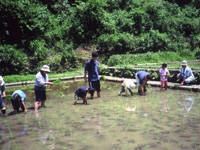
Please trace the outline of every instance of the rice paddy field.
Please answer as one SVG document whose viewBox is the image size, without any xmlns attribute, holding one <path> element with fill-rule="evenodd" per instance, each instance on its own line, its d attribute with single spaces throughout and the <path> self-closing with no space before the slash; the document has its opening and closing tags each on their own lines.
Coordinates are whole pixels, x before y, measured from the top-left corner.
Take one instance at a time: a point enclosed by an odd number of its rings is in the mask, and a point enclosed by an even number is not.
<svg viewBox="0 0 200 150">
<path fill-rule="evenodd" d="M 6 116 L 0 115 L 1 122 L 0 127 L 0 149 L 5 150 L 68 150 L 70 149 L 79 150 L 141 150 L 200 150 L 200 145 L 199 141 L 200 137 L 200 92 L 185 91 L 170 89 L 163 91 L 155 87 L 149 87 L 146 96 L 138 96 L 135 88 L 133 96 L 123 94 L 118 96 L 121 84 L 112 82 L 101 81 L 101 86 L 102 90 L 100 99 L 95 96 L 93 100 L 88 99 L 88 105 L 83 105 L 81 99 L 77 105 L 72 105 L 74 96 L 74 90 L 79 87 L 88 84 L 82 81 L 74 81 L 72 82 L 63 82 L 55 84 L 47 89 L 47 99 L 45 108 L 40 108 L 38 113 L 35 113 L 33 108 L 34 100 L 34 96 L 33 85 L 22 87 L 13 87 L 8 89 L 7 96 L 16 89 L 21 89 L 25 91 L 27 95 L 27 101 L 28 113 L 14 113 L 9 100 L 5 100 L 7 107 L 7 112 Z"/>
</svg>

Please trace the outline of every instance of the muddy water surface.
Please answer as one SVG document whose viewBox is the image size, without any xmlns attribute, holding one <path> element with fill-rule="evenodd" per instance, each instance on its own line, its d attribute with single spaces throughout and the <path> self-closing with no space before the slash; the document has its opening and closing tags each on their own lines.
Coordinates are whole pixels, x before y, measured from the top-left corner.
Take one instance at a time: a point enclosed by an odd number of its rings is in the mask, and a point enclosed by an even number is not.
<svg viewBox="0 0 200 150">
<path fill-rule="evenodd" d="M 101 98 L 96 98 L 96 94 L 93 100 L 88 99 L 88 105 L 83 105 L 81 100 L 76 106 L 72 105 L 74 95 L 73 91 L 78 87 L 86 84 L 82 82 L 64 83 L 60 85 L 55 85 L 48 89 L 47 94 L 48 99 L 46 108 L 40 108 L 38 113 L 35 113 L 33 109 L 34 95 L 32 86 L 26 90 L 27 98 L 28 114 L 20 113 L 15 115 L 12 111 L 12 108 L 8 100 L 6 103 L 8 108 L 6 117 L 1 116 L 0 133 L 0 149 L 5 150 L 66 150 L 72 149 L 77 150 L 98 150 L 102 149 L 109 150 L 163 150 L 187 150 L 192 149 L 196 150 L 200 149 L 200 94 L 187 91 L 173 90 L 169 89 L 161 92 L 158 88 L 149 88 L 146 96 L 140 96 L 136 94 L 133 96 L 117 96 L 120 89 L 120 83 L 115 83 L 102 81 L 102 94 Z"/>
</svg>

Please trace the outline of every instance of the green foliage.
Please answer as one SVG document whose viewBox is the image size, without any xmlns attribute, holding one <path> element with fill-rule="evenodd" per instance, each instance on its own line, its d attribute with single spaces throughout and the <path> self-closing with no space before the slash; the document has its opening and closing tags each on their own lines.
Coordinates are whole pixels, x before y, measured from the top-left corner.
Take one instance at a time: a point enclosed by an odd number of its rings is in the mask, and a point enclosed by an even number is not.
<svg viewBox="0 0 200 150">
<path fill-rule="evenodd" d="M 200 59 L 200 50 L 196 52 L 195 55 L 196 59 Z"/>
<path fill-rule="evenodd" d="M 58 79 L 53 82 L 55 86 L 56 85 L 60 85 L 62 82 L 62 80 Z"/>
<path fill-rule="evenodd" d="M 6 75 L 11 73 L 14 74 L 26 74 L 28 70 L 29 67 L 27 61 L 28 63 L 28 60 L 26 54 L 21 51 L 23 50 L 18 49 L 13 46 L 9 45 L 0 45 L 0 67 L 1 65 L 0 74 L 2 75 Z"/>
<path fill-rule="evenodd" d="M 50 56 L 50 53 L 48 49 L 45 44 L 45 41 L 43 40 L 34 40 L 30 42 L 30 48 L 33 53 L 33 58 L 34 56 L 37 60 L 38 61 L 45 60 L 48 56 L 49 54 Z"/>
<path fill-rule="evenodd" d="M 35 72 L 41 65 L 45 63 L 51 66 L 53 72 L 61 72 L 78 66 L 77 57 L 73 50 L 78 46 L 91 44 L 96 46 L 105 59 L 114 54 L 131 54 L 148 53 L 142 57 L 144 61 L 163 61 L 165 57 L 161 59 L 160 52 L 170 51 L 189 59 L 199 58 L 200 37 L 199 16 L 200 12 L 199 8 L 200 4 L 198 0 L 189 1 L 173 0 L 150 0 L 146 1 L 142 0 L 129 0 L 125 1 L 119 0 L 89 0 L 85 1 L 49 0 L 0 0 L 0 43 L 1 47 L 5 47 L 5 45 L 9 45 L 24 55 L 23 64 L 29 65 L 29 70 L 25 70 L 31 73 Z M 24 72 L 24 67 L 15 67 L 15 71 L 6 70 L 7 74 Z M 170 55 L 172 60 L 176 59 L 176 61 L 180 59 L 178 55 Z M 131 61 L 115 59 L 122 63 L 132 63 Z M 136 56 L 134 63 L 140 61 Z M 117 64 L 117 62 L 113 63 L 110 59 L 110 64 Z M 152 54 L 152 52 L 158 52 L 158 54 Z M 191 49 L 192 53 L 188 53 Z"/>
</svg>

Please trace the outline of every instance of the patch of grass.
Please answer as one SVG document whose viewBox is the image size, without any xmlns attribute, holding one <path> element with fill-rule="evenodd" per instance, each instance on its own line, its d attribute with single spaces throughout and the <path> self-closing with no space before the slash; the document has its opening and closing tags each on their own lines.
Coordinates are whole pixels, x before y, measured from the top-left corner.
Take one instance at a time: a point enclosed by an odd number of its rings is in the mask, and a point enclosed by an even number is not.
<svg viewBox="0 0 200 150">
<path fill-rule="evenodd" d="M 177 61 L 188 60 L 195 60 L 194 54 L 189 55 L 181 54 L 183 53 L 170 52 L 166 51 L 168 52 L 159 52 L 155 53 L 149 52 L 142 54 L 131 54 L 117 55 L 112 55 L 108 60 L 107 66 L 117 66 L 122 67 L 127 66 L 140 64 L 153 63 L 171 62 Z M 188 50 L 188 54 L 190 53 Z"/>
<path fill-rule="evenodd" d="M 35 74 L 31 74 L 27 75 L 11 75 L 3 76 L 5 82 L 8 83 L 20 82 L 29 81 L 34 81 L 35 79 Z M 54 78 L 72 77 L 73 76 L 83 75 L 83 68 L 80 68 L 76 69 L 76 70 L 63 73 L 58 73 L 60 74 L 54 73 L 49 73 L 48 76 L 49 74 L 49 79 Z M 57 80 L 56 83 L 58 82 Z"/>
</svg>

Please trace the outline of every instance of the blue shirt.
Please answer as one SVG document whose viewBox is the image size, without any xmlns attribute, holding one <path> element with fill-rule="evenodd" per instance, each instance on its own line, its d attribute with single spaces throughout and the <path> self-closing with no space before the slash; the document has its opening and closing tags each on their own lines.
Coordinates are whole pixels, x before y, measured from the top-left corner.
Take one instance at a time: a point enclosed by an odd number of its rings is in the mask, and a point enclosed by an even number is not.
<svg viewBox="0 0 200 150">
<path fill-rule="evenodd" d="M 16 90 L 12 95 L 13 97 L 16 93 L 17 94 L 20 96 L 21 100 L 25 102 L 26 100 L 26 94 L 21 90 Z"/>
<path fill-rule="evenodd" d="M 86 95 L 88 91 L 88 88 L 90 87 L 84 86 L 80 87 L 75 91 L 75 94 L 79 97 L 84 98 Z"/>
<path fill-rule="evenodd" d="M 140 83 L 141 83 L 148 74 L 149 76 L 149 73 L 145 71 L 138 71 L 137 73 L 138 79 L 139 77 Z"/>
<path fill-rule="evenodd" d="M 88 73 L 88 79 L 89 83 L 91 81 L 98 81 L 100 79 L 99 76 L 99 62 L 97 60 L 89 59 L 86 63 L 85 67 L 85 71 L 89 72 Z"/>
<path fill-rule="evenodd" d="M 187 78 L 191 76 L 194 77 L 192 70 L 188 67 L 184 68 L 181 68 L 180 70 L 181 76 Z"/>
<path fill-rule="evenodd" d="M 41 72 L 38 72 L 36 75 L 35 82 L 35 86 L 42 87 L 48 86 L 44 83 L 47 82 L 49 81 L 48 76 L 47 74 L 43 75 L 42 76 Z"/>
</svg>

